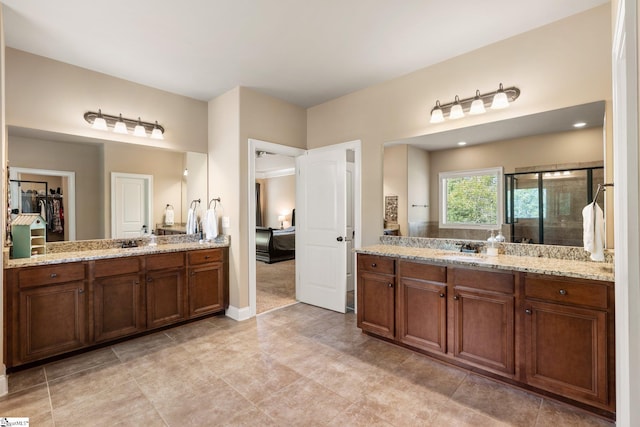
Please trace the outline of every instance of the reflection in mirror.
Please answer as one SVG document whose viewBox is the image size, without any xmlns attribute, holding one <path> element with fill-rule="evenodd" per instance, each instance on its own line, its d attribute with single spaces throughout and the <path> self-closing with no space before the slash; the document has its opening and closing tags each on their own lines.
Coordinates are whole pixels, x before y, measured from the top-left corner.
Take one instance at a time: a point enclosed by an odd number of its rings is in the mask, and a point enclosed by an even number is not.
<svg viewBox="0 0 640 427">
<path fill-rule="evenodd" d="M 505 174 L 542 171 L 552 172 L 600 167 L 604 166 L 604 134 L 603 129 L 605 102 L 601 101 L 507 120 L 385 143 L 384 156 L 383 194 L 386 201 L 388 196 L 398 196 L 397 217 L 395 221 L 385 217 L 385 234 L 397 234 L 402 236 L 486 240 L 489 235 L 486 229 L 481 229 L 471 226 L 467 228 L 444 228 L 439 225 L 442 208 L 439 202 L 439 174 L 443 172 L 468 171 L 486 168 L 502 167 Z M 586 186 L 583 191 L 587 196 L 558 195 L 557 207 L 565 206 L 568 196 L 575 206 L 588 203 Z M 511 236 L 511 224 L 502 224 L 502 231 L 505 236 Z M 566 240 L 544 242 L 554 244 L 575 244 L 574 238 Z M 593 185 L 597 186 L 604 178 L 601 172 L 593 177 Z M 586 122 L 586 127 L 574 128 L 573 123 Z M 538 243 L 538 235 L 530 241 Z"/>
<path fill-rule="evenodd" d="M 8 144 L 8 159 L 9 171 L 23 169 L 54 170 L 56 174 L 71 173 L 75 176 L 75 191 L 53 182 L 60 177 L 38 174 L 38 180 L 50 180 L 49 188 L 60 189 L 64 212 L 64 234 L 64 239 L 73 240 L 73 236 L 67 232 L 75 226 L 75 240 L 111 238 L 111 172 L 153 175 L 153 223 L 150 230 L 163 223 L 166 204 L 172 205 L 176 211 L 174 220 L 177 224 L 186 222 L 186 209 L 182 201 L 188 197 L 207 199 L 207 155 L 203 153 L 188 153 L 146 146 L 91 139 L 37 130 L 9 127 Z M 12 176 L 26 179 L 35 175 L 20 174 Z M 191 171 L 188 177 L 184 176 L 185 167 Z M 75 209 L 71 199 L 75 192 Z"/>
</svg>

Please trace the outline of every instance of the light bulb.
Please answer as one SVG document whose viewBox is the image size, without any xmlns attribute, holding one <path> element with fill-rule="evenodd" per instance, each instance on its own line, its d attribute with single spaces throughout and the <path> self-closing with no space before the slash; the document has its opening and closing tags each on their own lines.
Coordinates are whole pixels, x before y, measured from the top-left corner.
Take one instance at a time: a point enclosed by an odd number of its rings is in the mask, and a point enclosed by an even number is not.
<svg viewBox="0 0 640 427">
<path fill-rule="evenodd" d="M 138 119 L 138 124 L 135 126 L 133 135 L 135 136 L 142 137 L 147 137 L 146 130 L 142 124 L 141 121 L 140 116 Z"/>
<path fill-rule="evenodd" d="M 120 114 L 119 119 L 115 124 L 114 127 L 114 131 L 115 133 L 124 134 L 128 134 L 128 132 L 126 124 L 123 120 L 122 118 L 122 114 Z"/>
<path fill-rule="evenodd" d="M 450 119 L 458 119 L 464 117 L 464 113 L 461 105 L 459 102 L 459 97 L 456 95 L 454 103 L 452 107 L 451 108 L 449 116 Z"/>
<path fill-rule="evenodd" d="M 101 110 L 100 108 L 97 116 L 94 120 L 92 126 L 93 129 L 102 130 L 106 131 L 107 130 L 108 130 L 107 126 L 107 122 L 102 115 Z"/>
<path fill-rule="evenodd" d="M 501 109 L 506 108 L 509 106 L 509 102 L 506 94 L 504 91 L 502 83 L 500 83 L 499 88 L 495 95 L 494 96 L 493 101 L 491 107 L 493 109 Z"/>
<path fill-rule="evenodd" d="M 477 89 L 476 94 L 476 95 L 471 105 L 469 113 L 473 115 L 485 113 L 486 112 L 484 104 L 484 102 L 480 97 L 480 93 Z"/>
<path fill-rule="evenodd" d="M 156 139 L 162 140 L 163 138 L 163 134 L 159 127 L 158 126 L 158 122 L 156 121 L 153 129 L 151 134 L 151 138 Z"/>
<path fill-rule="evenodd" d="M 436 105 L 431 112 L 430 124 L 431 123 L 440 123 L 444 121 L 444 116 L 442 110 L 440 106 L 440 102 L 436 100 Z"/>
</svg>

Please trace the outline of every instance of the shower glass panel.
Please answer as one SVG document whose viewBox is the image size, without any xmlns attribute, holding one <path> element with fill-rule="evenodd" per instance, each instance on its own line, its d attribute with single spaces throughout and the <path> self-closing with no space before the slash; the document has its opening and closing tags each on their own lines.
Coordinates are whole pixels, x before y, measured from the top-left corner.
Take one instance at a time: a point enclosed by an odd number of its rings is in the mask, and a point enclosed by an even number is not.
<svg viewBox="0 0 640 427">
<path fill-rule="evenodd" d="M 505 174 L 505 192 L 506 222 L 511 227 L 511 242 L 533 243 L 572 246 L 582 246 L 582 209 L 593 200 L 598 184 L 604 182 L 604 172 L 602 167 L 523 173 Z M 603 208 L 605 197 L 599 197 L 598 202 Z"/>
</svg>

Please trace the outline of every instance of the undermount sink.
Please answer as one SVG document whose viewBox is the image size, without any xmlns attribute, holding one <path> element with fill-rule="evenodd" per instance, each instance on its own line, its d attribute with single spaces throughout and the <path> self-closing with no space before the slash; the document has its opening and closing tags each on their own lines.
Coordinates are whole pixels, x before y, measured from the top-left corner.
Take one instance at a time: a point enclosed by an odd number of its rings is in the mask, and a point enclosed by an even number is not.
<svg viewBox="0 0 640 427">
<path fill-rule="evenodd" d="M 452 251 L 444 251 L 436 254 L 438 258 L 442 259 L 462 261 L 484 262 L 488 261 L 486 254 L 480 253 L 455 252 Z"/>
</svg>

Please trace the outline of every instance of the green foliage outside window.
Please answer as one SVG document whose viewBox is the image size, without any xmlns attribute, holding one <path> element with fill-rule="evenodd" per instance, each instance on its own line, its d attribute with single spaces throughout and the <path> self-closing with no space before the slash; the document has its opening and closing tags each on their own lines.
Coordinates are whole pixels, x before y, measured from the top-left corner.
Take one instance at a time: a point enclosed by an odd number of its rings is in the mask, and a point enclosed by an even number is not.
<svg viewBox="0 0 640 427">
<path fill-rule="evenodd" d="M 446 196 L 446 224 L 455 224 L 495 225 L 498 221 L 497 217 L 498 213 L 498 181 L 499 177 L 496 173 L 485 175 L 472 175 L 456 177 L 450 177 L 445 180 Z"/>
</svg>

